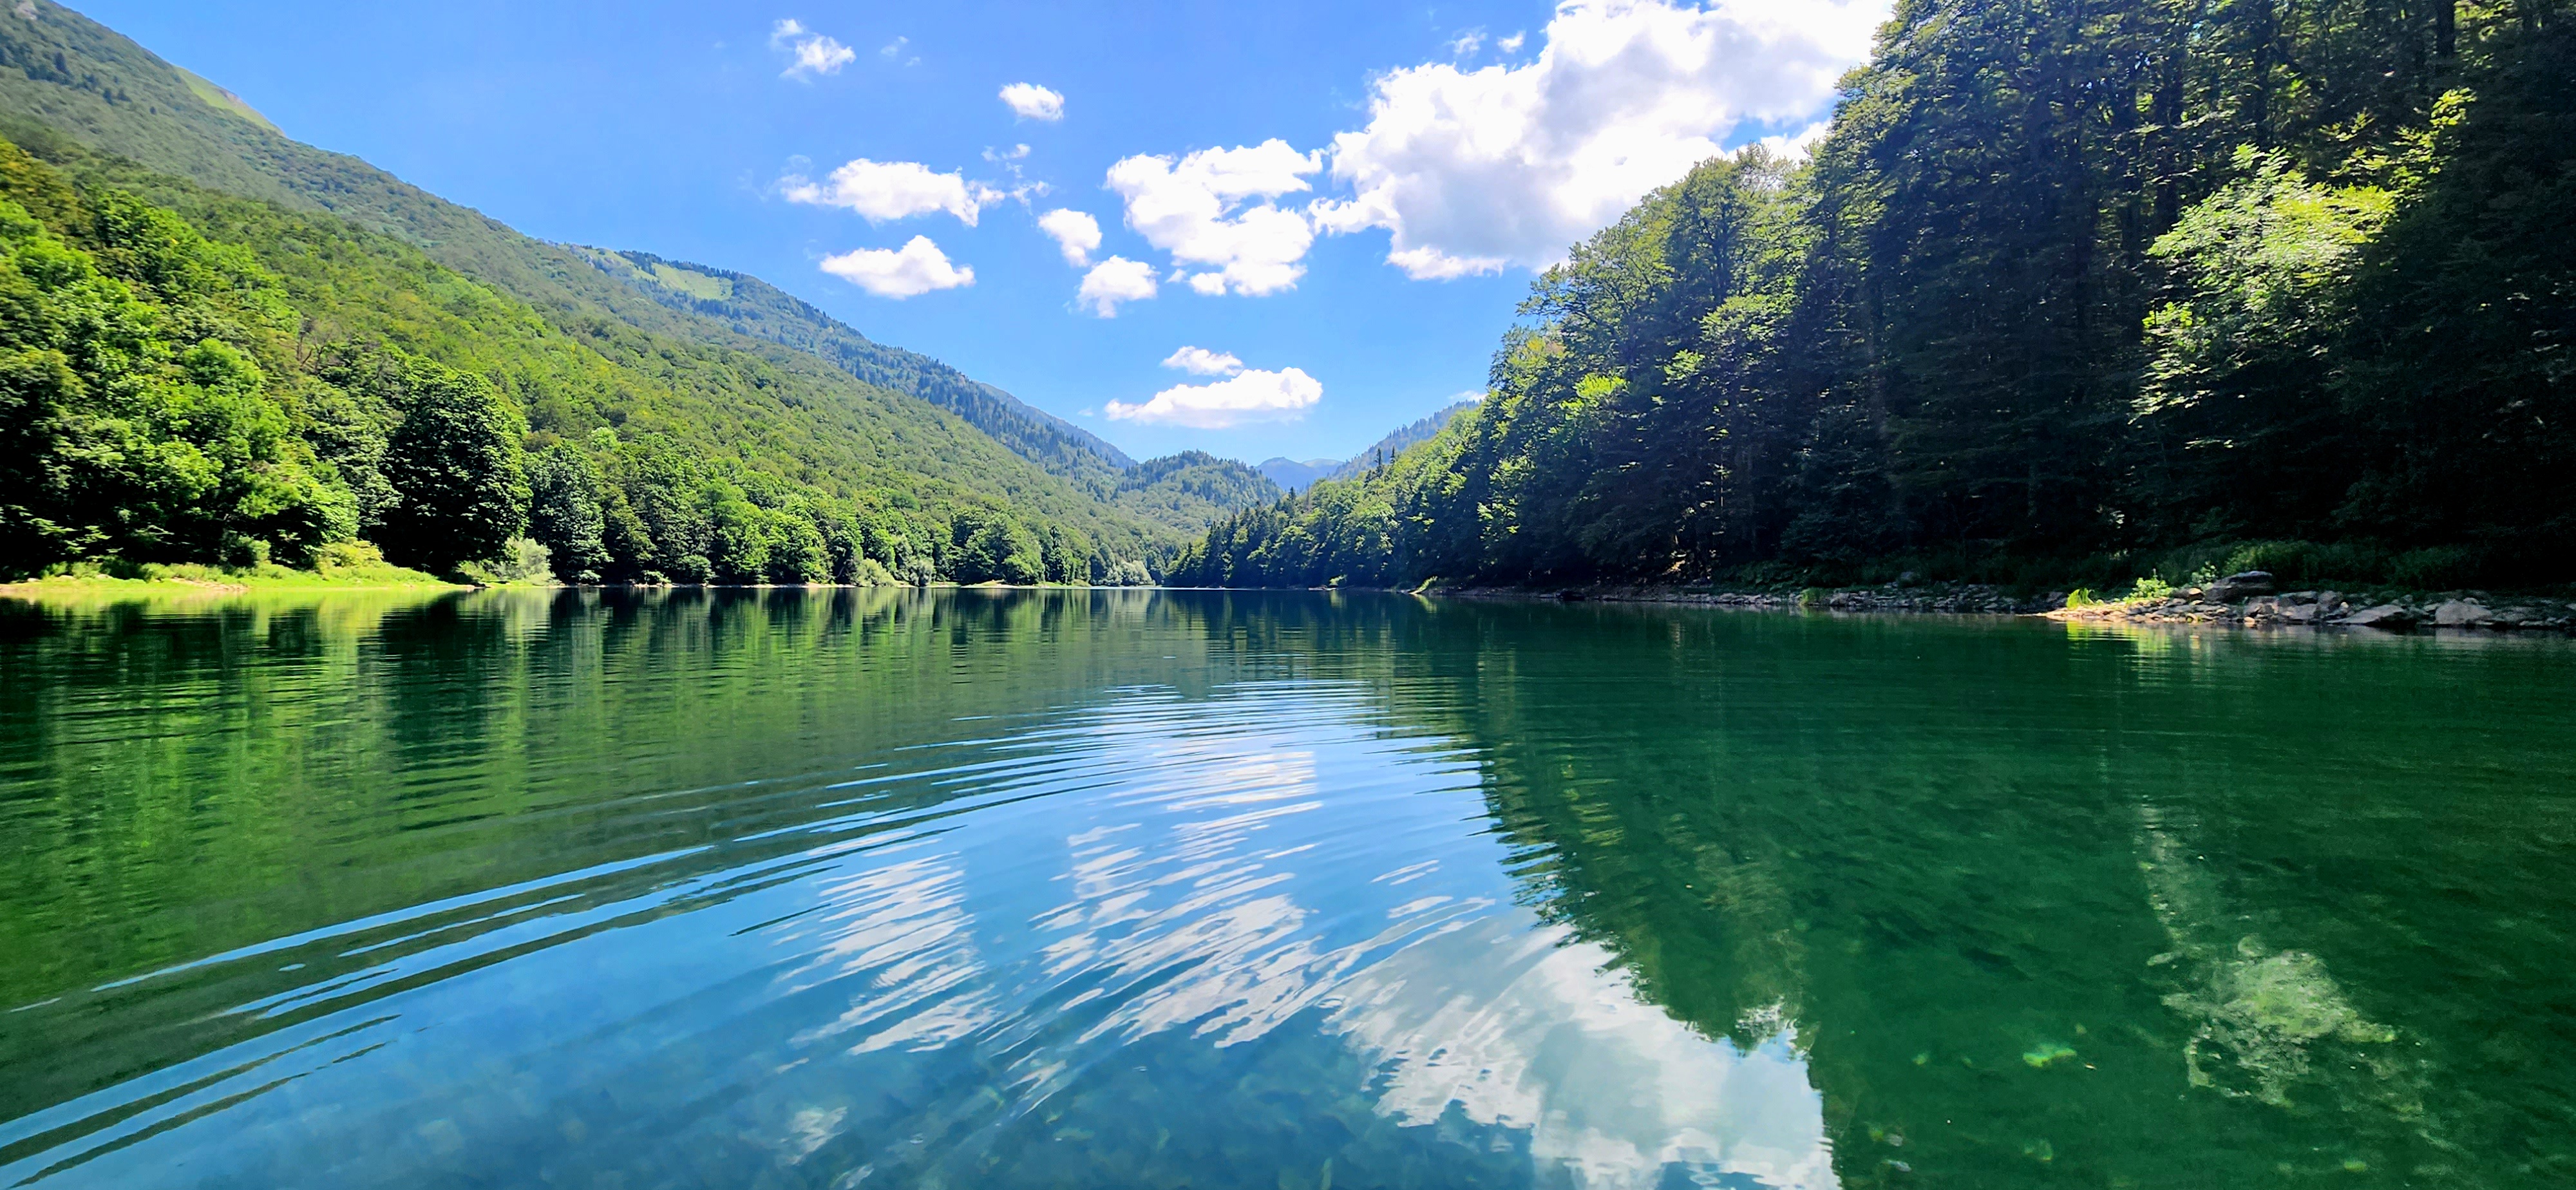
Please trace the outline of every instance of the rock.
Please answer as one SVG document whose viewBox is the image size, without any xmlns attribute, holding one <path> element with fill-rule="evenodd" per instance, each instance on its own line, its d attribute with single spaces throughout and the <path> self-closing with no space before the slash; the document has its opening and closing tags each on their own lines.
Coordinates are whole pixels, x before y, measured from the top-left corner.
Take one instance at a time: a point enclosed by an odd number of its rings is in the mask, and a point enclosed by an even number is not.
<svg viewBox="0 0 2576 1190">
<path fill-rule="evenodd" d="M 2408 609 L 2398 604 L 2381 604 L 2351 613 L 2338 622 L 2348 625 L 2373 627 L 2391 630 L 2402 630 L 2411 626 L 2418 618 Z"/>
<path fill-rule="evenodd" d="M 2326 606 L 2315 602 L 2304 603 L 2286 604 L 2278 609 L 2280 617 L 2285 623 L 2300 624 L 2311 624 L 2317 622 Z"/>
<path fill-rule="evenodd" d="M 2275 590 L 2273 574 L 2262 571 L 2246 571 L 2231 575 L 2209 585 L 2205 592 L 2205 597 L 2215 602 L 2232 602 L 2252 596 L 2270 594 Z"/>
<path fill-rule="evenodd" d="M 2483 627 L 2493 622 L 2495 616 L 2486 607 L 2473 601 L 2456 599 L 2443 602 L 2433 609 L 2433 622 L 2441 627 Z"/>
</svg>

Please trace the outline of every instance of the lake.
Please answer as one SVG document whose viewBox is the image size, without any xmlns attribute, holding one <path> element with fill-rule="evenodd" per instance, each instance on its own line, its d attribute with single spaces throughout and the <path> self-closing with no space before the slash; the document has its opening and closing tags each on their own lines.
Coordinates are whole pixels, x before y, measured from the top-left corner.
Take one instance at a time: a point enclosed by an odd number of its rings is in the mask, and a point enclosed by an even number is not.
<svg viewBox="0 0 2576 1190">
<path fill-rule="evenodd" d="M 2576 646 L 2557 640 L 2084 629 L 2045 621 L 1866 617 L 1300 593 L 783 591 L 294 596 L 0 608 L 0 1186 L 1122 1187 L 2531 1186 L 2576 1184 Z"/>
</svg>

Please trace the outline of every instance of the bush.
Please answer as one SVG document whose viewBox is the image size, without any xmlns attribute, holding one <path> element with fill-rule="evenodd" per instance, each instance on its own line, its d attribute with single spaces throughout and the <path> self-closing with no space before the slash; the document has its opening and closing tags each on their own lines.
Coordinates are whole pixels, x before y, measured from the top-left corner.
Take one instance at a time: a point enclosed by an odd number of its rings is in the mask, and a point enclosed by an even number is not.
<svg viewBox="0 0 2576 1190">
<path fill-rule="evenodd" d="M 329 543 L 316 549 L 313 560 L 316 570 L 326 575 L 336 570 L 381 568 L 388 565 L 379 548 L 371 542 L 361 540 Z"/>
<path fill-rule="evenodd" d="M 543 545 L 523 536 L 506 540 L 499 556 L 488 560 L 464 563 L 459 568 L 460 573 L 478 585 L 553 585 L 555 580 L 550 564 L 550 555 Z"/>
</svg>

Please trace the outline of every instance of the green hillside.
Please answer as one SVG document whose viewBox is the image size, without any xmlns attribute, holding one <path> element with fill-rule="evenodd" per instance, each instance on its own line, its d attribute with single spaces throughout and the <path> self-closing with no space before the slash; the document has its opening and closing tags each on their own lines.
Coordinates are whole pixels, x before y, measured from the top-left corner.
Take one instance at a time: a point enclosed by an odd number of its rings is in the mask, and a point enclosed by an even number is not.
<svg viewBox="0 0 2576 1190">
<path fill-rule="evenodd" d="M 1475 401 L 1460 401 L 1396 429 L 1320 478 L 1339 480 L 1360 477 L 1391 462 L 1409 448 L 1433 438 L 1460 414 L 1476 407 Z"/>
<path fill-rule="evenodd" d="M 550 548 L 564 577 L 749 582 L 879 578 L 1143 581 L 1156 537 L 943 412 L 819 367 L 786 370 L 757 355 L 652 335 L 606 317 L 553 318 L 439 265 L 408 244 L 331 219 L 204 190 L 57 142 L 36 145 L 56 165 L 4 148 L 10 243 L 0 269 L 12 312 L 0 330 L 9 370 L 0 421 L 16 440 L 3 568 L 16 575 L 79 559 L 190 562 L 269 556 L 299 564 L 363 536 L 405 563 L 440 568 L 492 555 L 523 528 Z"/>
<path fill-rule="evenodd" d="M 1153 512 L 1157 540 L 1172 540 L 1236 506 L 1209 506 L 1177 490 L 1126 500 L 1121 473 L 1133 464 L 1117 447 L 924 356 L 876 343 L 757 278 L 653 257 L 547 243 L 420 190 L 353 157 L 330 153 L 288 139 L 235 97 L 70 9 L 37 0 L 35 19 L 0 23 L 0 132 L 25 136 L 30 124 L 210 189 L 334 215 L 411 243 L 438 262 L 555 316 L 605 316 L 654 333 L 761 356 L 777 367 L 809 371 L 818 360 L 869 384 L 916 397 L 945 409 L 1096 500 Z"/>
<path fill-rule="evenodd" d="M 1137 463 L 1112 444 L 931 358 L 873 341 L 816 308 L 751 275 L 665 259 L 643 252 L 576 248 L 605 273 L 664 304 L 719 320 L 740 333 L 812 353 L 866 382 L 918 396 L 953 413 L 1027 459 L 1103 501 L 1160 524 L 1195 533 L 1226 513 L 1275 500 L 1282 493 L 1253 467 L 1196 452 Z"/>
<path fill-rule="evenodd" d="M 2260 567 L 2290 581 L 2451 588 L 2576 580 L 2576 114 L 2576 24 L 2560 5 L 2362 7 L 2310 1 L 2184 10 L 2133 0 L 2091 6 L 1903 0 L 1810 161 L 1784 162 L 1755 151 L 1712 161 L 1642 203 L 1540 278 L 1495 361 L 1488 400 L 1388 468 L 1229 519 L 1175 569 L 1179 581 L 1215 584 L 1639 581 L 1790 584 L 1942 578 L 2103 587 Z"/>
<path fill-rule="evenodd" d="M 115 189 L 176 213 L 220 247 L 247 248 L 314 324 L 296 350 L 379 350 L 480 375 L 517 404 L 531 452 L 613 431 L 621 442 L 649 442 L 672 467 L 740 490 L 753 507 L 781 507 L 792 498 L 858 515 L 856 500 L 910 514 L 914 553 L 877 559 L 904 577 L 970 576 L 949 557 L 988 520 L 1019 562 L 998 576 L 1140 581 L 1182 528 L 1208 522 L 1221 508 L 1165 499 L 1152 518 L 1127 513 L 1099 492 L 1047 472 L 931 402 L 854 376 L 833 362 L 660 300 L 577 251 L 537 241 L 350 159 L 288 141 L 239 101 L 69 10 L 40 2 L 34 18 L 0 22 L 0 130 L 64 169 L 84 192 Z M 796 572 L 697 549 L 658 552 L 638 545 L 616 563 L 567 569 L 611 577 L 733 577 Z M 726 281 L 664 265 L 657 272 L 718 299 L 753 291 L 788 299 L 754 280 Z M 879 349 L 914 366 L 896 380 L 973 384 L 922 357 Z M 67 539 L 12 560 L 18 567 L 83 555 Z M 834 573 L 852 575 L 858 553 L 844 549 Z M 390 403 L 376 412 L 388 433 L 400 418 Z"/>
<path fill-rule="evenodd" d="M 917 395 L 954 413 L 1029 459 L 1089 490 L 1105 494 L 1134 462 L 1114 445 L 926 356 L 875 342 L 814 307 L 753 276 L 696 264 L 671 261 L 644 252 L 575 248 L 602 271 L 667 305 L 718 319 L 738 332 L 816 354 L 869 383 Z"/>
</svg>

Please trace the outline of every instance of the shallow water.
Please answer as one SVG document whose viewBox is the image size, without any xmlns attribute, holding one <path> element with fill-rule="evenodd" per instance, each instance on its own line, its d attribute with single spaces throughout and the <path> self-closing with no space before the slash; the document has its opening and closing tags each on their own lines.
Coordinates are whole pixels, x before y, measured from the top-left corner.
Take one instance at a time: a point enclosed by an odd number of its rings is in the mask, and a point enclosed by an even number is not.
<svg viewBox="0 0 2576 1190">
<path fill-rule="evenodd" d="M 2576 661 L 2566 642 L 2106 631 L 2042 623 L 1203 593 L 784 592 L 286 598 L 0 610 L 0 1185 L 89 1186 L 2246 1186 L 2531 1186 L 2576 1184 Z"/>
</svg>

